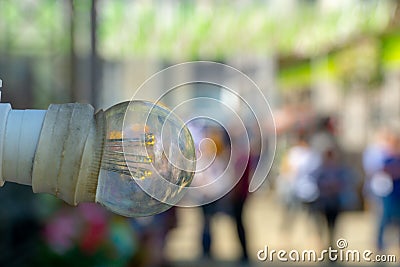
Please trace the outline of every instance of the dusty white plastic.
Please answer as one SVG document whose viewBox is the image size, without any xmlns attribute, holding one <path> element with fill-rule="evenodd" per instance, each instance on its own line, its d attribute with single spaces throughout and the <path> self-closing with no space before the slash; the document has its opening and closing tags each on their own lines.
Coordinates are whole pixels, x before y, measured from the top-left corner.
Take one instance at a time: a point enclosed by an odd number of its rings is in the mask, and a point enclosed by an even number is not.
<svg viewBox="0 0 400 267">
<path fill-rule="evenodd" d="M 97 180 L 101 162 L 103 135 L 103 116 L 101 111 L 95 117 L 93 107 L 88 104 L 71 104 L 51 105 L 48 110 L 13 110 L 9 104 L 0 104 L 0 186 L 8 181 L 32 186 L 34 192 L 50 193 L 72 205 L 82 202 L 94 202 L 97 188 Z"/>
<path fill-rule="evenodd" d="M 34 192 L 39 193 L 50 193 L 72 205 L 86 201 L 94 201 L 97 187 L 98 169 L 100 166 L 100 157 L 96 157 L 96 136 L 97 132 L 93 106 L 82 104 L 73 104 L 51 105 L 48 109 L 42 129 L 33 164 L 32 181 L 32 187 Z"/>
<path fill-rule="evenodd" d="M 5 136 L 7 119 L 9 112 L 11 109 L 11 105 L 7 103 L 1 103 L 0 106 L 0 186 L 3 186 L 5 181 L 2 174 L 3 172 L 3 150 L 5 142 L 4 143 Z"/>
<path fill-rule="evenodd" d="M 3 145 L 3 157 L 2 161 L 3 165 L 3 169 L 2 173 L 6 180 L 20 184 L 31 185 L 33 162 L 46 111 L 44 110 L 10 110 L 8 114 Z"/>
</svg>

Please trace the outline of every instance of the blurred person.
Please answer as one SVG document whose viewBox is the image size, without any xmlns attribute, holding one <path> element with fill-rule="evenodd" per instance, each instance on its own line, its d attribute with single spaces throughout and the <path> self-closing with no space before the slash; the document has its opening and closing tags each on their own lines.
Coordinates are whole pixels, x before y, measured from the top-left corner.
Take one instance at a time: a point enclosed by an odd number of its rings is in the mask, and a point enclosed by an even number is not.
<svg viewBox="0 0 400 267">
<path fill-rule="evenodd" d="M 377 132 L 375 137 L 372 143 L 368 144 L 363 153 L 362 158 L 363 168 L 366 176 L 364 184 L 363 193 L 367 200 L 369 200 L 368 204 L 373 204 L 374 208 L 378 208 L 379 197 L 374 193 L 372 186 L 372 178 L 381 171 L 383 170 L 384 166 L 384 162 L 386 158 L 390 155 L 391 146 L 390 141 L 391 139 L 389 130 L 385 127 L 381 127 Z"/>
<path fill-rule="evenodd" d="M 206 185 L 214 182 L 224 171 L 229 160 L 228 150 L 226 145 L 225 132 L 220 127 L 210 126 L 205 128 L 203 138 L 207 138 L 211 139 L 201 144 L 201 151 L 202 153 L 199 166 L 203 165 L 211 160 L 211 164 L 201 171 L 195 174 L 196 178 L 194 181 L 193 185 L 198 186 Z M 225 208 L 223 204 L 224 199 L 220 199 L 201 206 L 201 210 L 203 215 L 202 243 L 203 253 L 203 257 L 206 259 L 210 259 L 213 257 L 211 252 L 212 242 L 211 222 L 214 216 Z M 220 183 L 214 183 L 212 187 L 202 191 L 203 202 L 208 202 L 213 200 L 217 196 L 222 195 L 228 185 L 223 185 Z"/>
<path fill-rule="evenodd" d="M 322 237 L 325 232 L 328 238 L 328 245 L 334 246 L 334 239 L 337 219 L 341 212 L 345 210 L 352 210 L 359 206 L 359 201 L 356 190 L 358 185 L 355 173 L 343 162 L 342 151 L 337 141 L 335 123 L 332 116 L 324 116 L 319 119 L 316 124 L 315 130 L 310 139 L 310 144 L 313 150 L 319 154 L 321 160 L 320 165 L 312 174 L 312 179 L 317 187 L 317 198 L 311 203 L 310 208 L 316 220 L 319 233 L 322 241 Z"/>
<path fill-rule="evenodd" d="M 253 127 L 248 130 L 250 143 L 249 144 L 249 153 L 247 153 L 248 148 L 244 147 L 244 144 L 240 144 L 240 136 L 246 133 L 242 133 L 238 130 L 235 130 L 234 136 L 232 136 L 234 142 L 241 147 L 241 154 L 237 156 L 235 164 L 235 172 L 232 176 L 232 178 L 237 178 L 237 175 L 240 175 L 240 179 L 229 194 L 228 193 L 227 198 L 231 207 L 231 214 L 235 222 L 237 234 L 241 249 L 241 256 L 240 261 L 246 264 L 249 260 L 246 232 L 243 220 L 243 213 L 246 201 L 249 195 L 249 190 L 250 180 L 259 160 L 260 154 L 262 136 L 258 134 L 257 128 L 254 124 Z"/>
<path fill-rule="evenodd" d="M 371 181 L 371 192 L 377 197 L 379 206 L 378 212 L 379 216 L 378 232 L 377 237 L 377 248 L 382 251 L 385 247 L 384 242 L 384 234 L 388 226 L 392 225 L 399 229 L 400 227 L 400 133 L 398 129 L 391 129 L 386 138 L 389 145 L 384 158 L 381 171 L 379 171 L 372 176 Z"/>
<path fill-rule="evenodd" d="M 337 218 L 344 208 L 344 203 L 343 199 L 345 195 L 347 185 L 352 182 L 353 178 L 350 169 L 346 167 L 339 157 L 339 152 L 334 148 L 330 148 L 326 147 L 325 151 L 322 156 L 322 163 L 312 175 L 314 178 L 318 188 L 318 196 L 311 206 L 311 208 L 317 220 L 317 226 L 322 240 L 325 232 L 327 233 L 328 239 L 328 245 L 334 247 L 335 243 L 334 240 Z"/>
<path fill-rule="evenodd" d="M 281 173 L 277 180 L 278 191 L 286 208 L 283 220 L 283 230 L 286 231 L 293 225 L 293 217 L 296 211 L 302 207 L 302 204 L 308 204 L 316 199 L 318 192 L 317 186 L 310 175 L 319 167 L 321 161 L 320 156 L 310 145 L 304 131 L 298 131 L 295 143 L 289 148 L 284 156 L 281 166 Z"/>
<path fill-rule="evenodd" d="M 246 167 L 239 181 L 235 186 L 230 194 L 230 200 L 232 208 L 232 215 L 236 225 L 236 229 L 242 252 L 240 260 L 243 262 L 248 262 L 249 258 L 247 246 L 247 241 L 245 227 L 243 221 L 243 210 L 249 193 L 248 189 L 250 181 L 250 177 L 252 169 L 254 159 L 251 155 L 248 157 L 240 156 L 239 161 L 236 165 L 246 164 Z"/>
</svg>

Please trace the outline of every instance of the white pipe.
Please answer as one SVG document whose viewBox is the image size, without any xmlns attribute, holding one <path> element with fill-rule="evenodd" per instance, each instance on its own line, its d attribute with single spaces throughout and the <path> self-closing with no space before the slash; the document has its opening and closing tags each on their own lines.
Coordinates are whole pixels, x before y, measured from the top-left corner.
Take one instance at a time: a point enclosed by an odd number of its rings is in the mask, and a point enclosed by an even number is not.
<svg viewBox="0 0 400 267">
<path fill-rule="evenodd" d="M 8 115 L 11 109 L 11 105 L 7 103 L 1 103 L 0 106 L 0 186 L 3 186 L 5 180 L 3 177 L 3 154 L 5 142 L 3 141 L 5 140 L 6 126 Z"/>
<path fill-rule="evenodd" d="M 8 181 L 14 182 L 27 185 L 32 185 L 32 171 L 34 158 L 46 111 L 44 110 L 11 110 L 8 115 L 5 132 L 3 155 L 3 177 L 6 177 Z"/>
</svg>

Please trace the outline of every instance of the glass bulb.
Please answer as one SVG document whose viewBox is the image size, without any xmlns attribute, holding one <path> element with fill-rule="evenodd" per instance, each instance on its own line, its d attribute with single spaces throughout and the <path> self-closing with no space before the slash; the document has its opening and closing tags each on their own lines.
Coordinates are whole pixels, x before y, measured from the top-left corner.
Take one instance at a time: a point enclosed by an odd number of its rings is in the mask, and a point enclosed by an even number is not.
<svg viewBox="0 0 400 267">
<path fill-rule="evenodd" d="M 190 184 L 193 178 L 195 167 L 195 150 L 191 134 L 185 125 L 175 114 L 165 108 L 143 101 L 133 101 L 121 103 L 105 111 L 105 139 L 96 195 L 96 201 L 117 214 L 129 217 L 148 216 L 163 212 L 175 204 L 183 197 L 185 190 Z"/>
</svg>

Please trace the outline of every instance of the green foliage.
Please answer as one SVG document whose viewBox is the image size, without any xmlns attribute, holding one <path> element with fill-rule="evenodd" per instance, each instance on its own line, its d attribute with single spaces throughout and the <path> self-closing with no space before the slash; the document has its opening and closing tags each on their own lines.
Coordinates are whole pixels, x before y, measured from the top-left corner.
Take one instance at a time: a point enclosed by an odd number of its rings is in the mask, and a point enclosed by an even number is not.
<svg viewBox="0 0 400 267">
<path fill-rule="evenodd" d="M 310 61 L 299 61 L 281 69 L 278 76 L 278 82 L 281 88 L 290 90 L 297 89 L 302 89 L 310 85 L 312 80 L 312 71 Z"/>
<path fill-rule="evenodd" d="M 341 80 L 348 85 L 357 81 L 370 85 L 379 80 L 381 62 L 384 68 L 400 67 L 400 34 L 394 31 L 381 37 L 389 25 L 395 5 L 395 1 L 355 1 L 335 9 L 322 9 L 316 4 L 306 4 L 289 7 L 284 7 L 277 1 L 255 1 L 245 4 L 229 1 L 204 2 L 186 1 L 136 1 L 116 0 L 114 1 L 98 1 L 98 48 L 100 57 L 107 60 L 124 60 L 128 58 L 157 58 L 169 61 L 181 61 L 203 59 L 220 60 L 241 55 L 262 55 L 273 53 L 280 57 L 315 58 L 312 67 L 308 61 L 293 62 L 293 65 L 286 65 L 280 70 L 278 81 L 285 88 L 304 87 L 310 84 L 315 76 Z M 70 0 L 63 1 L 51 0 L 0 0 L 0 53 L 28 56 L 51 57 L 55 55 L 67 58 L 71 50 L 71 22 L 74 27 L 74 47 L 77 54 L 85 56 L 89 53 L 91 1 Z M 69 10 L 70 1 L 74 4 L 74 18 Z M 360 36 L 371 41 L 358 43 Z"/>
<path fill-rule="evenodd" d="M 396 31 L 391 33 L 390 33 L 383 36 L 382 41 L 382 48 L 381 46 L 382 54 L 381 54 L 383 66 L 388 69 L 394 68 L 398 68 L 400 65 L 400 32 Z"/>
</svg>

